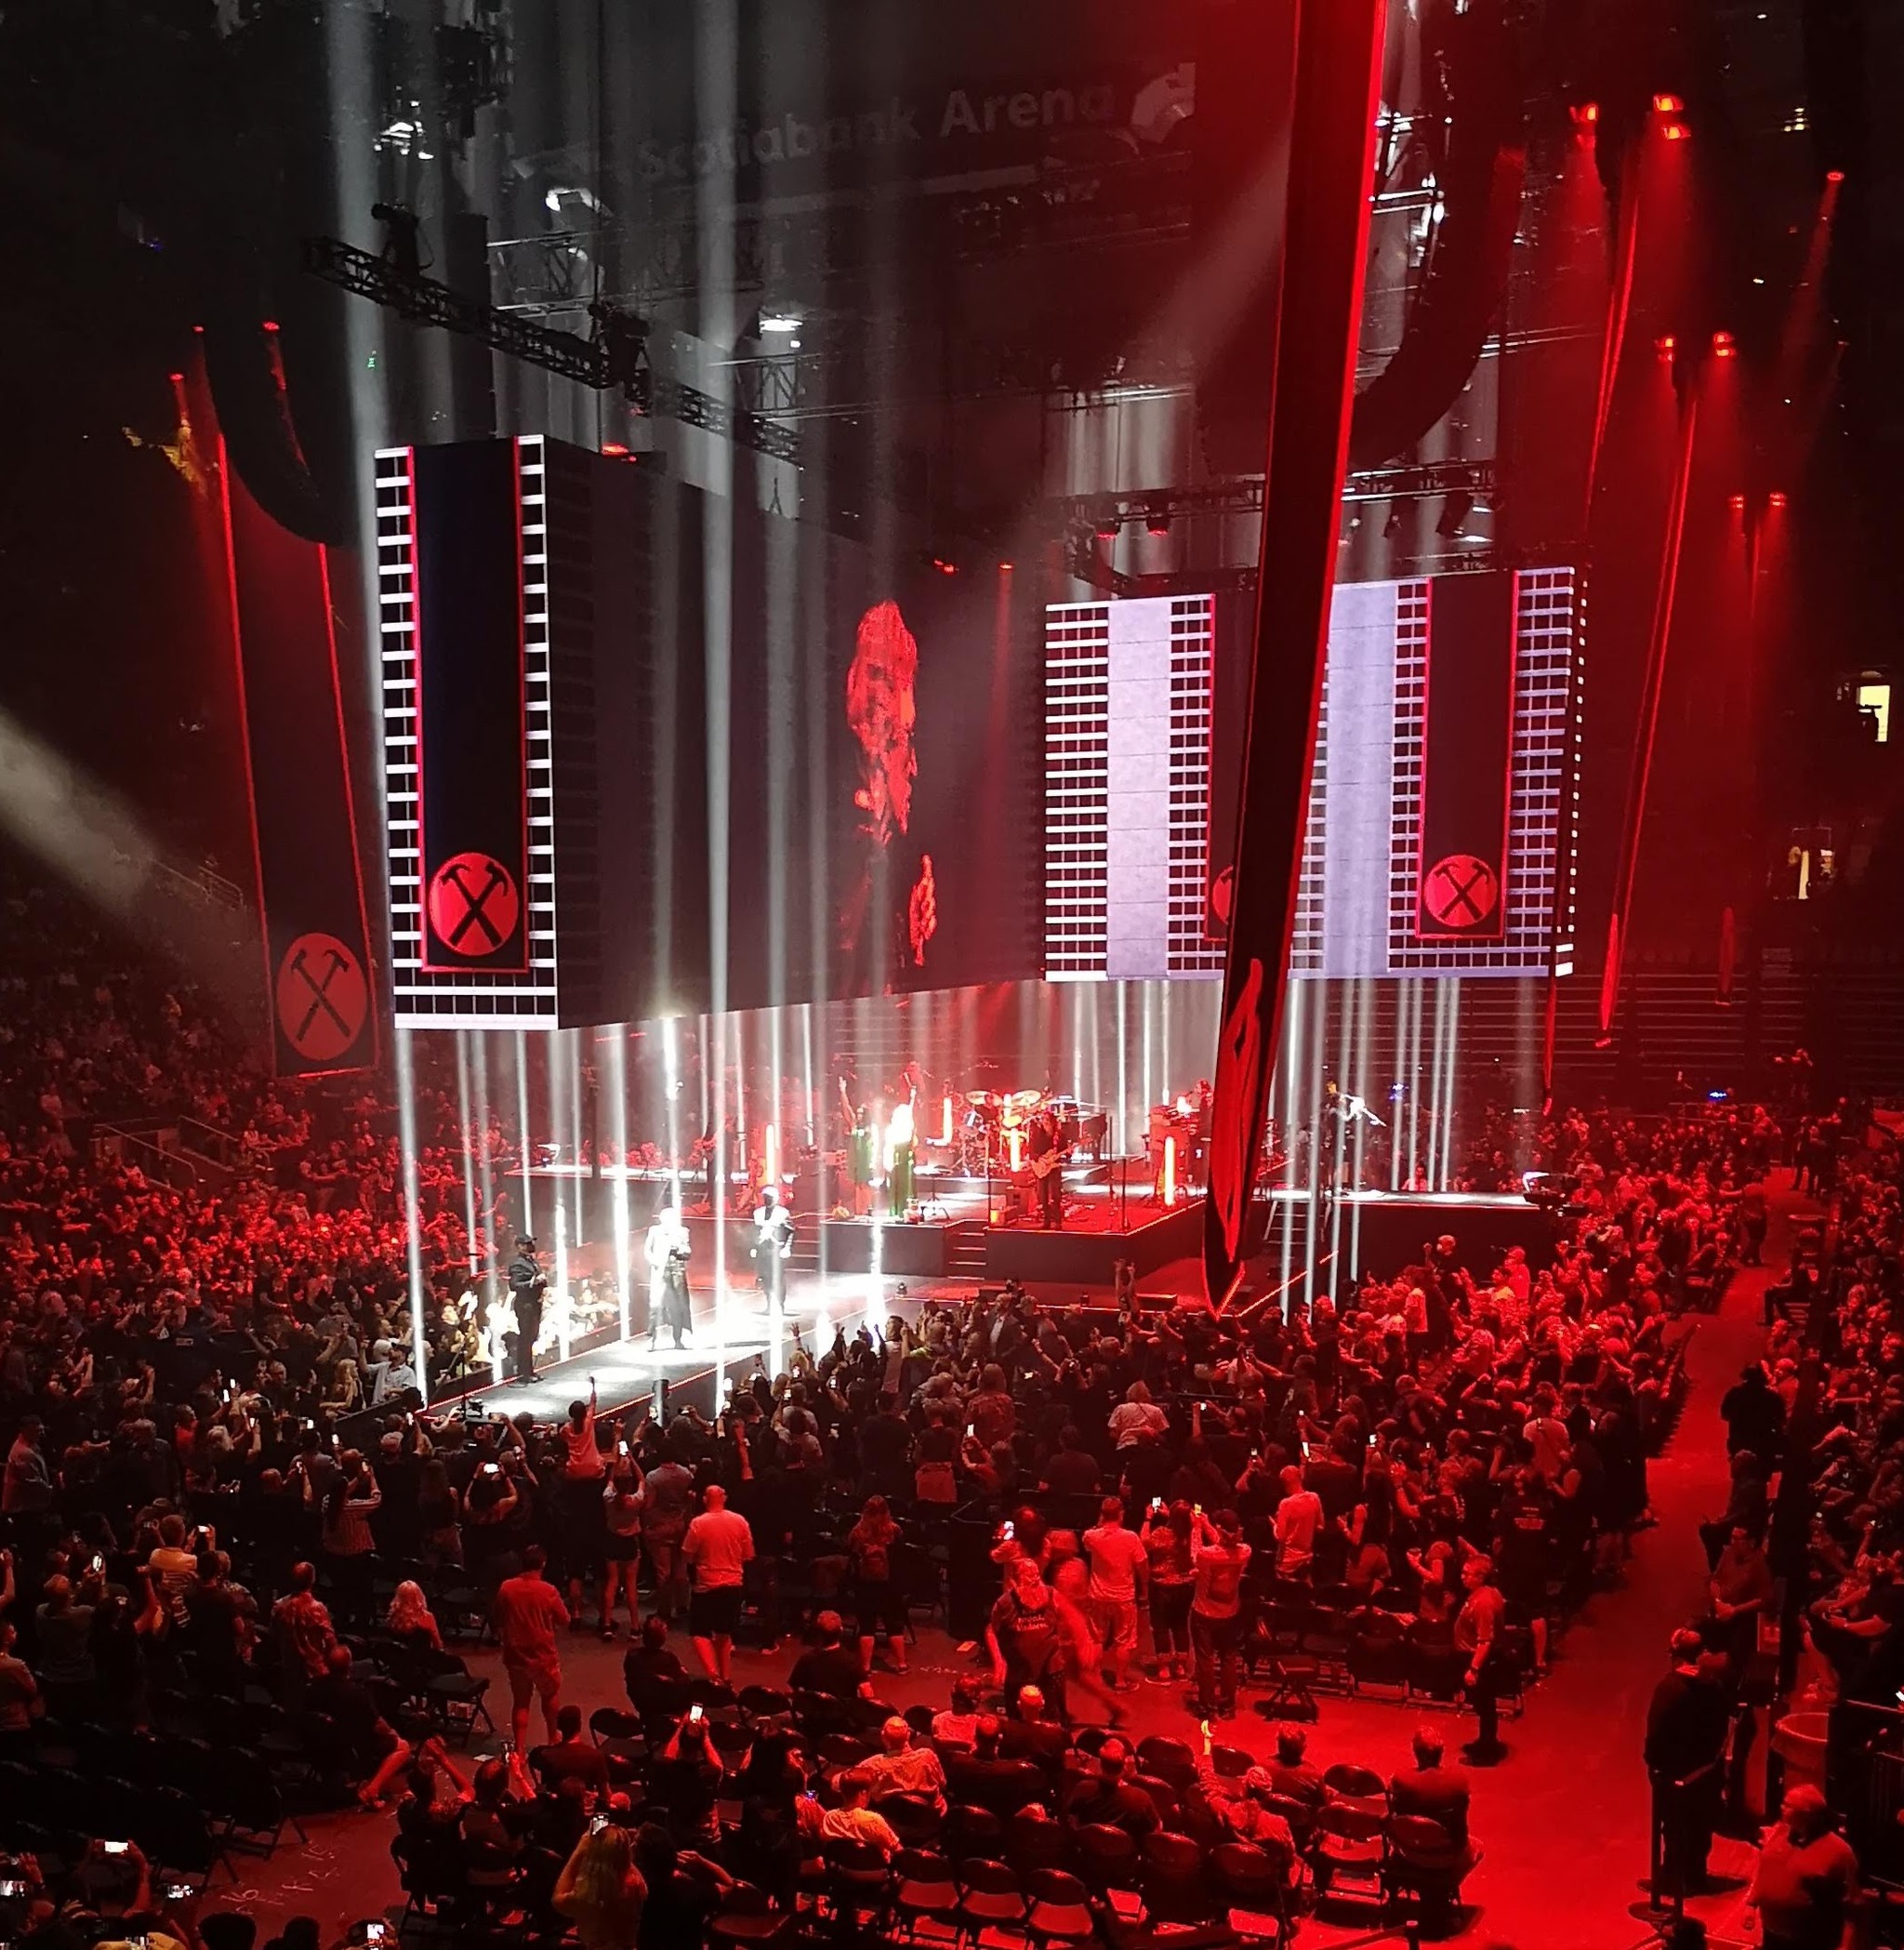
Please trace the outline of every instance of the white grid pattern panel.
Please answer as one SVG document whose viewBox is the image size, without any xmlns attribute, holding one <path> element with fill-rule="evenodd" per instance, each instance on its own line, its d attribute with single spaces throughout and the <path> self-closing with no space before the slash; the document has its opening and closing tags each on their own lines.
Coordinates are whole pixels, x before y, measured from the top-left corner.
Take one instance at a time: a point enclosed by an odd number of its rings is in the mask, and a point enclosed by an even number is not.
<svg viewBox="0 0 1904 1950">
<path fill-rule="evenodd" d="M 1099 978 L 1104 975 L 1107 953 L 1110 604 L 1050 605 L 1046 617 L 1045 802 L 1046 826 L 1045 964 L 1048 979 Z"/>
<path fill-rule="evenodd" d="M 1171 600 L 1170 765 L 1170 824 L 1168 970 L 1171 975 L 1222 975 L 1223 948 L 1208 940 L 1205 927 L 1211 781 L 1211 746 L 1216 617 L 1213 596 Z"/>
<path fill-rule="evenodd" d="M 394 1018 L 397 1028 L 535 1028 L 554 1026 L 558 1014 L 549 603 L 544 447 L 540 437 L 524 437 L 516 444 L 521 484 L 529 869 L 526 909 L 530 964 L 527 974 L 428 972 L 422 966 L 422 896 L 418 789 L 417 646 L 415 623 L 416 535 L 413 448 L 378 450 L 376 460 L 379 629 L 387 817 L 387 856 Z"/>
<path fill-rule="evenodd" d="M 1046 610 L 1046 973 L 1051 979 L 1093 979 L 1114 975 L 1221 976 L 1223 951 L 1204 939 L 1215 629 L 1214 598 L 1199 596 L 1053 605 Z M 1580 746 L 1579 651 L 1584 614 L 1576 571 L 1564 566 L 1518 572 L 1508 900 L 1504 940 L 1487 944 L 1419 944 L 1412 936 L 1412 907 L 1424 747 L 1430 591 L 1422 577 L 1393 584 L 1393 707 L 1381 671 L 1379 699 L 1351 683 L 1338 700 L 1326 672 L 1299 882 L 1291 974 L 1323 975 L 1329 948 L 1329 740 L 1332 710 L 1392 712 L 1386 864 L 1387 943 L 1382 942 L 1383 873 L 1377 826 L 1367 930 L 1347 946 L 1376 974 L 1525 975 L 1544 973 L 1550 953 L 1570 973 L 1576 879 L 1575 812 Z M 1147 804 L 1161 777 L 1151 695 L 1168 646 L 1168 932 L 1154 952 L 1140 935 L 1149 901 L 1155 836 L 1130 808 Z M 1351 632 L 1388 627 L 1366 601 L 1335 622 Z M 1338 790 L 1360 793 L 1364 785 L 1344 777 Z"/>
<path fill-rule="evenodd" d="M 1545 973 L 1551 953 L 1570 973 L 1574 910 L 1574 782 L 1577 776 L 1578 724 L 1575 674 L 1580 619 L 1576 572 L 1570 567 L 1524 569 L 1516 575 L 1513 785 L 1509 816 L 1507 909 L 1502 940 L 1487 944 L 1419 944 L 1413 938 L 1415 853 L 1420 810 L 1425 711 L 1426 604 L 1413 651 L 1404 649 L 1406 624 L 1397 628 L 1395 800 L 1391 822 L 1389 962 L 1392 974 L 1536 975 Z"/>
</svg>

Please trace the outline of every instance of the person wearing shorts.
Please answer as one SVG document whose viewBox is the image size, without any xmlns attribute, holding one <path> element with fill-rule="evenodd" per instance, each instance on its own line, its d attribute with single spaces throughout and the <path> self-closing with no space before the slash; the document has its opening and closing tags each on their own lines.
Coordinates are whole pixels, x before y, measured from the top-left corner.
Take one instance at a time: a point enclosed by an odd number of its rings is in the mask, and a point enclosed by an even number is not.
<svg viewBox="0 0 1904 1950">
<path fill-rule="evenodd" d="M 498 1585 L 493 1612 L 511 1695 L 512 1737 L 516 1753 L 525 1751 L 532 1699 L 539 1697 L 549 1741 L 557 1740 L 562 1677 L 556 1633 L 569 1625 L 569 1613 L 560 1593 L 543 1577 L 546 1556 L 540 1545 L 529 1545 L 523 1552 L 523 1571 Z"/>
<path fill-rule="evenodd" d="M 727 1684 L 731 1678 L 732 1640 L 741 1614 L 746 1564 L 756 1556 L 750 1527 L 743 1516 L 727 1508 L 725 1490 L 711 1484 L 705 1492 L 704 1509 L 689 1525 L 681 1549 L 694 1579 L 690 1602 L 690 1628 L 696 1653 L 707 1677 Z"/>
<path fill-rule="evenodd" d="M 1091 1621 L 1104 1648 L 1112 1689 L 1119 1691 L 1127 1686 L 1130 1664 L 1137 1647 L 1139 1605 L 1148 1593 L 1149 1554 L 1142 1538 L 1123 1525 L 1124 1507 L 1120 1497 L 1109 1496 L 1102 1502 L 1100 1523 L 1084 1533 L 1082 1545 L 1090 1565 L 1089 1591 Z"/>
<path fill-rule="evenodd" d="M 615 1635 L 615 1612 L 619 1593 L 626 1592 L 631 1639 L 639 1630 L 637 1576 L 642 1540 L 641 1479 L 628 1458 L 620 1457 L 602 1492 L 604 1574 L 602 1605 L 601 1638 L 611 1640 Z"/>
</svg>

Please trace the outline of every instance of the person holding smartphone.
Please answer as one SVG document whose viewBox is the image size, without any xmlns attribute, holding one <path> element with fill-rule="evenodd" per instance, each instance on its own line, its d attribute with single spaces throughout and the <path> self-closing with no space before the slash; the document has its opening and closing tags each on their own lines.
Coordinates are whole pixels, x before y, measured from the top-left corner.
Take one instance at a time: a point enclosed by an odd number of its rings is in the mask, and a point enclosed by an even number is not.
<svg viewBox="0 0 1904 1950">
<path fill-rule="evenodd" d="M 1142 1536 L 1149 1562 L 1148 1595 L 1155 1656 L 1151 1676 L 1158 1684 L 1189 1678 L 1193 1669 L 1190 1616 L 1196 1583 L 1192 1506 L 1182 1499 L 1167 1506 L 1160 1498 L 1154 1500 L 1145 1517 Z"/>
<path fill-rule="evenodd" d="M 625 1950 L 636 1942 L 648 1892 L 646 1880 L 633 1860 L 632 1838 L 627 1827 L 597 1820 L 580 1838 L 559 1875 L 550 1901 L 557 1911 L 573 1921 L 582 1950 Z"/>
</svg>

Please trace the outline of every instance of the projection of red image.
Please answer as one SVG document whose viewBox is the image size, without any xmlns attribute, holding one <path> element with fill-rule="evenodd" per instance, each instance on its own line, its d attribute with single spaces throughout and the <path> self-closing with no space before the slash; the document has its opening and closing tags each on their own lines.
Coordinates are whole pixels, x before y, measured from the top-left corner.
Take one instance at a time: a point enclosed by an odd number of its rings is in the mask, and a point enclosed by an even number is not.
<svg viewBox="0 0 1904 1950">
<path fill-rule="evenodd" d="M 860 784 L 853 797 L 863 815 L 861 829 L 883 849 L 908 828 L 917 760 L 914 741 L 919 647 L 895 602 L 888 600 L 870 607 L 860 618 L 846 688 L 847 717 L 861 748 Z"/>
<path fill-rule="evenodd" d="M 889 989 L 904 966 L 924 967 L 928 944 L 938 929 L 937 890 L 931 859 L 899 844 L 909 834 L 918 766 L 916 743 L 919 643 L 895 602 L 886 599 L 865 611 L 857 626 L 853 657 L 846 677 L 846 717 L 859 748 L 858 779 L 853 797 L 865 856 L 842 905 L 840 929 L 850 983 L 871 989 Z M 902 914 L 892 890 L 910 883 Z"/>
</svg>

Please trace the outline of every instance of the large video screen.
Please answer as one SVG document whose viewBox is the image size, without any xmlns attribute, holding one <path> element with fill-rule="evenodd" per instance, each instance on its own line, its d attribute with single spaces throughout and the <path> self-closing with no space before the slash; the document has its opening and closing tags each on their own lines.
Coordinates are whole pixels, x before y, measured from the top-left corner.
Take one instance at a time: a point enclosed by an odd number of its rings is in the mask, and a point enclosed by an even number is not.
<svg viewBox="0 0 1904 1950">
<path fill-rule="evenodd" d="M 1041 659 L 1031 616 L 1014 629 L 1011 575 L 960 571 L 853 538 L 550 440 L 526 438 L 381 452 L 377 466 L 392 962 L 399 1023 L 502 1028 L 568 1025 L 966 986 L 1037 975 Z"/>
<path fill-rule="evenodd" d="M 1035 733 L 1042 673 L 1035 645 L 1014 639 L 991 577 L 939 571 L 916 559 L 893 564 L 857 541 L 680 487 L 684 520 L 704 532 L 702 554 L 717 590 L 727 556 L 727 735 L 710 709 L 709 752 L 726 755 L 726 786 L 710 791 L 710 806 L 726 809 L 727 909 L 726 1000 L 730 1006 L 947 988 L 1036 975 L 1039 954 L 1031 889 L 1038 854 Z M 703 619 L 701 643 L 687 630 L 679 654 L 719 656 L 720 632 Z"/>
<path fill-rule="evenodd" d="M 1299 891 L 1292 974 L 1344 979 L 1432 974 L 1519 976 L 1570 967 L 1577 691 L 1581 617 L 1575 571 L 1558 566 L 1337 586 Z M 1051 605 L 1046 612 L 1046 969 L 1053 979 L 1213 977 L 1222 974 L 1247 716 L 1253 604 L 1247 596 L 1189 595 Z"/>
</svg>

